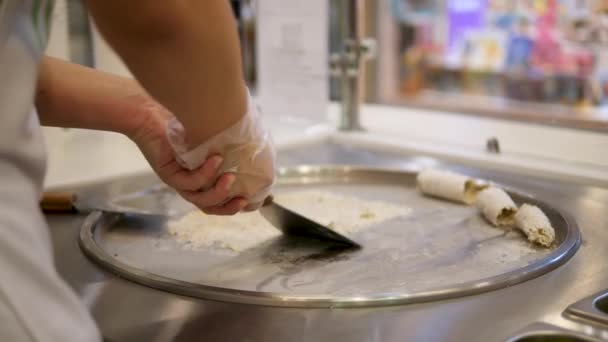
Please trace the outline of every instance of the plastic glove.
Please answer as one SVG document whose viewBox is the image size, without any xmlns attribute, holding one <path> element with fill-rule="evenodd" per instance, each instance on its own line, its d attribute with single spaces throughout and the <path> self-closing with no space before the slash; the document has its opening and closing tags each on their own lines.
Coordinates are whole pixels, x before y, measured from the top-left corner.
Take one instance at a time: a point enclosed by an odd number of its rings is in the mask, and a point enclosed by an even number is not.
<svg viewBox="0 0 608 342">
<path fill-rule="evenodd" d="M 219 175 L 226 173 L 233 173 L 236 177 L 235 181 L 229 192 L 230 198 L 244 197 L 249 203 L 243 210 L 250 211 L 258 209 L 269 194 L 275 181 L 275 151 L 270 135 L 263 128 L 259 111 L 249 96 L 247 113 L 240 121 L 193 149 L 188 150 L 186 143 L 184 126 L 174 117 L 167 123 L 167 136 L 175 152 L 177 161 L 184 167 L 191 170 L 198 168 L 209 157 L 213 155 L 221 155 L 224 160 L 220 168 Z"/>
<path fill-rule="evenodd" d="M 166 132 L 167 123 L 174 117 L 170 112 L 143 92 L 140 94 L 129 98 L 125 101 L 107 101 L 106 107 L 121 114 L 127 120 L 131 119 L 136 121 L 128 125 L 131 129 L 125 132 L 138 146 L 155 172 L 164 182 L 172 187 L 183 197 L 206 213 L 216 215 L 231 215 L 242 210 L 247 205 L 247 201 L 239 198 L 230 200 L 229 190 L 236 177 L 232 174 L 225 174 L 218 179 L 219 171 L 223 158 L 218 155 L 211 156 L 198 168 L 194 170 L 185 169 L 176 159 L 174 151 L 168 139 Z M 201 192 L 200 189 L 207 189 Z"/>
</svg>

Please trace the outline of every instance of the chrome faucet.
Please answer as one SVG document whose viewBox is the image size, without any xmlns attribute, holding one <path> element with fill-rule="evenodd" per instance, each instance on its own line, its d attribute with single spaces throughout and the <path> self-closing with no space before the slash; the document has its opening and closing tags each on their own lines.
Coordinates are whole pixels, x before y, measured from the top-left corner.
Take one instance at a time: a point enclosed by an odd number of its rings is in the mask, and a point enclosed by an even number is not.
<svg viewBox="0 0 608 342">
<path fill-rule="evenodd" d="M 336 0 L 338 3 L 338 15 L 339 25 L 343 39 L 342 52 L 332 54 L 330 57 L 330 71 L 332 76 L 340 79 L 341 87 L 341 115 L 339 129 L 343 131 L 359 131 L 363 130 L 360 121 L 360 104 L 361 100 L 360 83 L 360 74 L 362 63 L 365 57 L 372 55 L 376 42 L 372 39 L 365 39 L 361 38 L 361 15 L 364 4 L 364 0 Z"/>
</svg>

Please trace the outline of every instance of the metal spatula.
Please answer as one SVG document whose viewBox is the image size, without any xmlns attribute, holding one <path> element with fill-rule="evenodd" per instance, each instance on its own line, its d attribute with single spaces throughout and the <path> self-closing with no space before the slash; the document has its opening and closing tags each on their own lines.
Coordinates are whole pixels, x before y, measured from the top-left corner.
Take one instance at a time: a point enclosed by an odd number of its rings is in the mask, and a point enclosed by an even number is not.
<svg viewBox="0 0 608 342">
<path fill-rule="evenodd" d="M 39 205 L 46 214 L 58 214 L 74 212 L 83 213 L 88 213 L 95 210 L 99 210 L 112 213 L 131 214 L 150 216 L 161 216 L 167 213 L 166 209 L 146 203 L 146 205 L 135 206 L 131 203 L 128 205 L 121 205 L 89 194 L 79 193 L 68 191 L 63 191 L 59 192 L 44 192 Z M 141 196 L 141 202 L 147 199 L 143 196 Z"/>
<path fill-rule="evenodd" d="M 355 247 L 361 247 L 361 245 L 329 228 L 290 210 L 276 203 L 273 197 L 269 196 L 260 210 L 261 214 L 274 226 L 286 235 L 306 237 L 332 241 Z"/>
</svg>

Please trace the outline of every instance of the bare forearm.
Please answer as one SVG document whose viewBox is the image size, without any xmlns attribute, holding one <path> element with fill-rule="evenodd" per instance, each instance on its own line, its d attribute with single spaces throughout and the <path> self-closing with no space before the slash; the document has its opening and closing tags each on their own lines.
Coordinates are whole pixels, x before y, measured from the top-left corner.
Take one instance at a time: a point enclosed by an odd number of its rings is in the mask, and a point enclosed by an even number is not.
<svg viewBox="0 0 608 342">
<path fill-rule="evenodd" d="M 132 0 L 127 2 L 120 0 L 88 0 L 89 8 L 101 32 L 126 63 L 131 71 L 151 95 L 170 110 L 184 125 L 189 145 L 193 146 L 203 142 L 238 121 L 246 111 L 246 92 L 241 70 L 240 53 L 235 22 L 227 0 L 198 0 L 166 1 Z"/>
<path fill-rule="evenodd" d="M 112 131 L 129 135 L 133 133 L 145 118 L 140 116 L 141 110 L 138 105 L 146 102 L 146 95 L 142 88 L 134 80 L 98 71 L 50 57 L 44 57 L 41 63 L 36 96 L 36 106 L 42 124 L 48 126 L 81 128 Z"/>
</svg>

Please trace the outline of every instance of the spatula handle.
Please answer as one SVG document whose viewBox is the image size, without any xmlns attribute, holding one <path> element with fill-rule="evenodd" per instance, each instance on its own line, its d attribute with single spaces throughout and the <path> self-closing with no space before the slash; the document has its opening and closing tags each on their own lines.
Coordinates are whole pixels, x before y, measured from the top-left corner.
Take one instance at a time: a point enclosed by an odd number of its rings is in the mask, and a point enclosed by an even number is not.
<svg viewBox="0 0 608 342">
<path fill-rule="evenodd" d="M 77 209 L 73 206 L 76 199 L 76 193 L 67 191 L 61 192 L 44 192 L 40 201 L 40 206 L 45 213 L 62 213 L 73 212 Z"/>
</svg>

